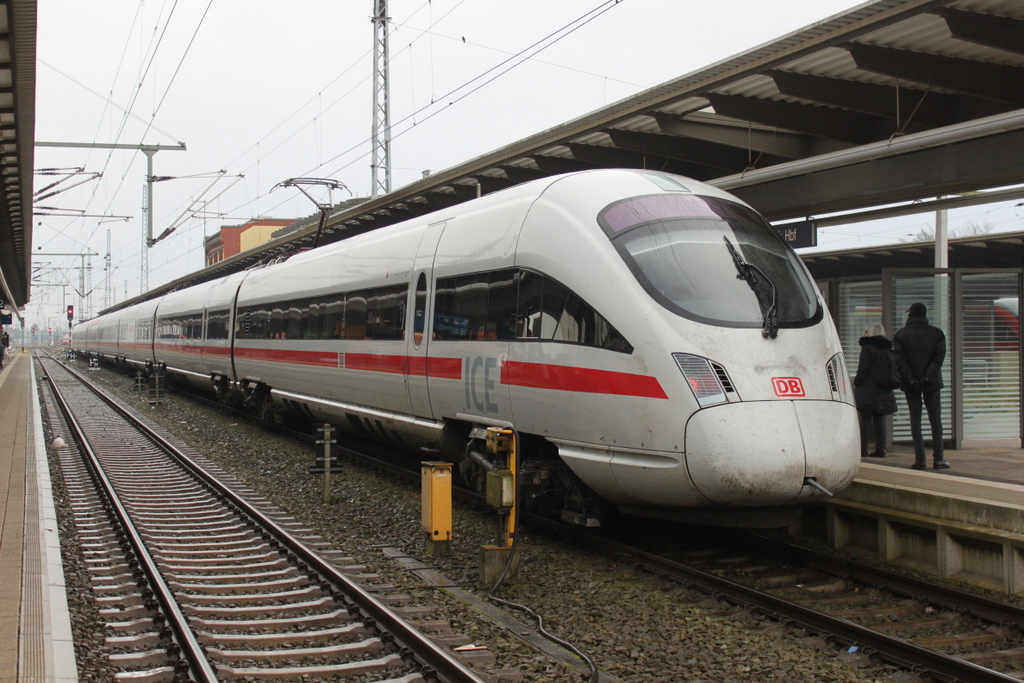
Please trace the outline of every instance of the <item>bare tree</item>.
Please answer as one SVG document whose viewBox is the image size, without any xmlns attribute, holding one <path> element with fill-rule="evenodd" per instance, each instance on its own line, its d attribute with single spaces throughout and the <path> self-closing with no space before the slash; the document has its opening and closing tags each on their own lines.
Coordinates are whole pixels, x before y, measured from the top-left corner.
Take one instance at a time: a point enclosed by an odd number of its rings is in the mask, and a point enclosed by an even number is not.
<svg viewBox="0 0 1024 683">
<path fill-rule="evenodd" d="M 976 222 L 972 221 L 954 230 L 952 235 L 959 237 L 965 237 L 986 235 L 991 233 L 993 229 L 992 225 L 988 221 Z"/>
</svg>

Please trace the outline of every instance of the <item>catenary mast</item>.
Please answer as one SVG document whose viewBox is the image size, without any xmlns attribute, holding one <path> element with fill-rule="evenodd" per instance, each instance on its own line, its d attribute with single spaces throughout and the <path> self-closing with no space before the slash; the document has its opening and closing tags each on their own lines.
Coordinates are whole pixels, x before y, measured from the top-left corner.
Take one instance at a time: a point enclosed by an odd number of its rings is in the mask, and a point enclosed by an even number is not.
<svg viewBox="0 0 1024 683">
<path fill-rule="evenodd" d="M 374 27 L 373 117 L 372 122 L 371 197 L 375 198 L 382 194 L 388 194 L 391 190 L 391 167 L 390 144 L 391 140 L 390 119 L 388 25 L 387 0 L 374 0 L 374 12 L 372 20 Z"/>
</svg>

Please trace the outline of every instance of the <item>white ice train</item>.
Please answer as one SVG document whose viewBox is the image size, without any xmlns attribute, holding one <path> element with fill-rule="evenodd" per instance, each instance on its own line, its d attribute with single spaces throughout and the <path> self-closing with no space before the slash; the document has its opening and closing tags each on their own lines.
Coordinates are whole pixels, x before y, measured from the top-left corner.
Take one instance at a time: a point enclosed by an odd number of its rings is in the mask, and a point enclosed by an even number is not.
<svg viewBox="0 0 1024 683">
<path fill-rule="evenodd" d="M 821 500 L 851 483 L 859 464 L 859 438 L 849 379 L 837 334 L 811 278 L 797 256 L 751 208 L 726 193 L 688 178 L 648 171 L 595 170 L 533 181 L 456 206 L 167 295 L 81 323 L 74 331 L 74 348 L 122 366 L 163 366 L 166 372 L 268 416 L 292 413 L 411 449 L 441 447 L 470 479 L 481 465 L 471 446 L 489 423 L 511 422 L 523 436 L 523 489 L 535 504 L 558 505 L 563 517 L 586 523 L 605 502 L 634 515 L 760 526 L 788 521 L 778 512 Z"/>
</svg>

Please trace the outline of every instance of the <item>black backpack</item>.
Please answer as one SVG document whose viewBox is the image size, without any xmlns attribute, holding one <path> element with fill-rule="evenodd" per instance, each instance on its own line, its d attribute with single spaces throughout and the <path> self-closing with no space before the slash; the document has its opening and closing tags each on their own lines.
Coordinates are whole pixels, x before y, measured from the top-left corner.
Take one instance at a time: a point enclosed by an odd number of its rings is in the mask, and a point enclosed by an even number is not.
<svg viewBox="0 0 1024 683">
<path fill-rule="evenodd" d="M 901 379 L 899 371 L 896 365 L 894 353 L 890 350 L 886 349 L 879 349 L 872 364 L 871 371 L 871 377 L 876 386 L 883 390 L 892 390 L 898 388 L 901 384 Z"/>
</svg>

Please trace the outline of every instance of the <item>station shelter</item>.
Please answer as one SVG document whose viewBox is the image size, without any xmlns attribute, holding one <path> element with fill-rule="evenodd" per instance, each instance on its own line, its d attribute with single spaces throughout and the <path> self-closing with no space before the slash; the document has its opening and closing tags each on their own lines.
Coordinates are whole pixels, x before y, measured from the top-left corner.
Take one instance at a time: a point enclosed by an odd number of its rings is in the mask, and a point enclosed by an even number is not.
<svg viewBox="0 0 1024 683">
<path fill-rule="evenodd" d="M 929 262 L 935 250 L 932 242 L 913 242 L 875 249 L 815 254 L 803 257 L 824 296 L 839 333 L 851 376 L 855 373 L 860 350 L 859 342 L 867 324 L 881 323 L 890 339 L 906 322 L 908 307 L 917 301 L 927 306 L 929 322 L 945 331 L 948 352 L 941 371 L 945 387 L 940 394 L 946 447 L 958 449 L 967 441 L 999 439 L 1019 441 L 1024 449 L 1024 426 L 1021 419 L 1022 389 L 1022 333 L 1019 317 L 1019 304 L 1024 286 L 1024 233 L 1006 233 L 950 241 L 950 268 L 906 267 L 916 261 Z M 905 398 L 897 389 L 898 412 L 892 418 L 892 443 L 912 442 Z M 927 438 L 929 428 L 924 417 L 924 430 Z"/>
</svg>

